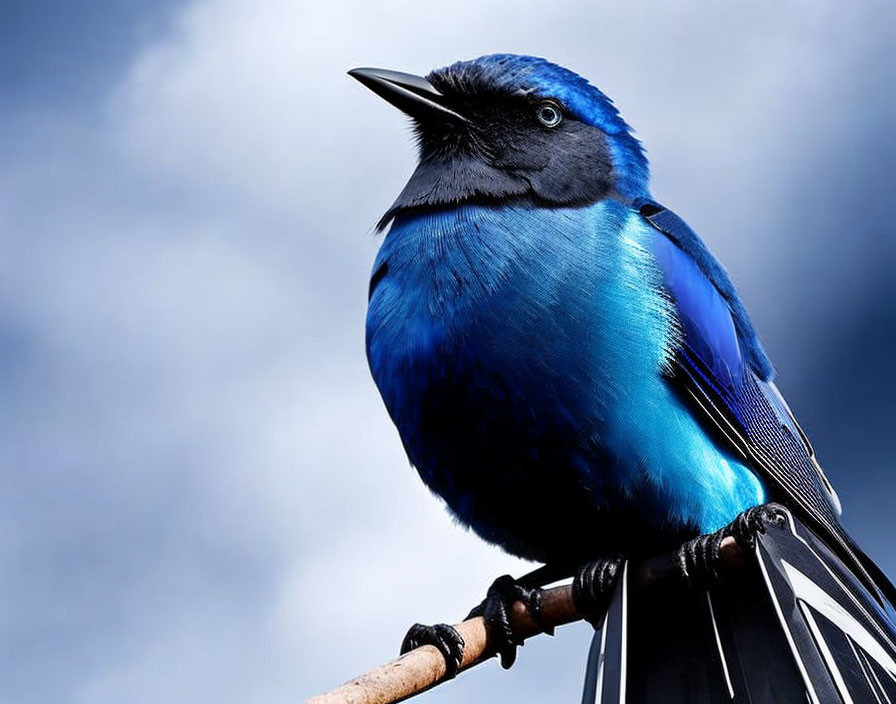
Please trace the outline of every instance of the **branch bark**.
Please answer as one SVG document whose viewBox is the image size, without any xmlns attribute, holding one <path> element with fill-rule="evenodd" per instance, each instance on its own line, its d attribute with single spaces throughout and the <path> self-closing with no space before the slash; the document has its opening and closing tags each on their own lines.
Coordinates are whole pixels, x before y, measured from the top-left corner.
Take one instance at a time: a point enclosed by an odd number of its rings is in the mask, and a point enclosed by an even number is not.
<svg viewBox="0 0 896 704">
<path fill-rule="evenodd" d="M 305 704 L 391 704 L 413 696 L 440 683 L 446 672 L 444 658 L 434 646 L 424 645 L 392 661 L 369 670 L 338 688 L 308 699 Z M 494 654 L 492 641 L 481 616 L 453 625 L 464 639 L 465 645 L 460 670 L 465 670 L 487 660 Z M 583 619 L 573 603 L 571 584 L 545 590 L 542 610 L 545 623 L 552 628 Z M 636 588 L 644 588 L 677 576 L 677 567 L 672 556 L 663 556 L 638 563 L 632 573 Z M 535 623 L 523 602 L 516 602 L 512 607 L 511 622 L 514 634 L 520 639 L 525 640 L 545 631 Z M 722 545 L 722 557 L 726 565 L 735 568 L 743 565 L 744 555 L 732 538 L 726 538 Z"/>
</svg>

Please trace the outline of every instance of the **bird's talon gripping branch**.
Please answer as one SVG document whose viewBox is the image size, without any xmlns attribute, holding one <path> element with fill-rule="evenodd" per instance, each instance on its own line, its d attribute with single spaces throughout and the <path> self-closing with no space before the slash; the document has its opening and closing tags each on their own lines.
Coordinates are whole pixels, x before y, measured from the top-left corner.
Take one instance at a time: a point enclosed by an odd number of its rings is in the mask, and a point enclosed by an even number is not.
<svg viewBox="0 0 896 704">
<path fill-rule="evenodd" d="M 740 547 L 745 551 L 752 551 L 755 547 L 755 536 L 766 532 L 768 525 L 774 525 L 781 526 L 787 521 L 787 510 L 778 503 L 767 503 L 747 509 L 737 516 L 734 521 L 723 529 L 726 535 L 733 537 Z"/>
<path fill-rule="evenodd" d="M 495 580 L 489 588 L 485 599 L 469 613 L 468 618 L 479 616 L 483 618 L 491 636 L 495 641 L 495 650 L 500 656 L 502 668 L 509 669 L 516 660 L 516 649 L 523 644 L 522 640 L 514 635 L 510 622 L 510 612 L 515 602 L 520 601 L 525 604 L 533 620 L 547 633 L 553 635 L 553 629 L 544 620 L 542 610 L 542 588 L 525 586 L 509 575 L 503 575 Z"/>
<path fill-rule="evenodd" d="M 446 671 L 443 679 L 451 679 L 457 674 L 463 657 L 465 642 L 463 638 L 454 627 L 444 623 L 432 625 L 414 624 L 408 631 L 403 640 L 400 651 L 402 655 L 424 645 L 431 645 L 438 649 L 445 661 Z"/>
<path fill-rule="evenodd" d="M 683 544 L 678 550 L 677 558 L 682 577 L 689 585 L 719 579 L 718 569 L 721 559 L 721 543 L 727 535 L 726 528 L 714 533 L 699 536 Z"/>
<path fill-rule="evenodd" d="M 608 606 L 623 562 L 622 558 L 616 558 L 597 561 L 585 564 L 575 573 L 572 585 L 572 597 L 577 609 L 593 624 L 598 622 L 604 615 Z"/>
<path fill-rule="evenodd" d="M 787 510 L 777 503 L 769 503 L 749 508 L 742 512 L 728 525 L 714 533 L 699 536 L 683 544 L 678 550 L 678 561 L 682 575 L 688 583 L 720 579 L 719 568 L 721 561 L 721 544 L 726 537 L 733 537 L 743 552 L 753 552 L 756 542 L 756 535 L 765 533 L 769 525 L 783 525 L 787 517 Z"/>
</svg>

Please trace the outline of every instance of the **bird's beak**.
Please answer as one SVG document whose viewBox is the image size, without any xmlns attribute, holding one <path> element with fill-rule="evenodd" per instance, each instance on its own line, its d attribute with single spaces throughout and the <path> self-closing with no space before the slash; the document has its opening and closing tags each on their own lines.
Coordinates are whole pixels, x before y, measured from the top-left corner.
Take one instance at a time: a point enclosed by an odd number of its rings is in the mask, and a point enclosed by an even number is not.
<svg viewBox="0 0 896 704">
<path fill-rule="evenodd" d="M 469 122 L 466 118 L 448 106 L 445 96 L 423 77 L 390 70 L 371 68 L 357 68 L 347 71 L 349 75 L 356 79 L 375 93 L 411 117 L 418 119 L 436 119 L 453 122 Z"/>
</svg>

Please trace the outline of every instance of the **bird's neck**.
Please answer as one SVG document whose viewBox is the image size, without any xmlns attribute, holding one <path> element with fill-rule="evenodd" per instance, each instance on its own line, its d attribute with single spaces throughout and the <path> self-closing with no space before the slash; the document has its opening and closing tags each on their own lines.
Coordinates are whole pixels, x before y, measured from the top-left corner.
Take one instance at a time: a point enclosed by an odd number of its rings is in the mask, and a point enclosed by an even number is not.
<svg viewBox="0 0 896 704">
<path fill-rule="evenodd" d="M 648 164 L 639 143 L 626 131 L 608 142 L 611 158 L 606 162 L 573 174 L 569 172 L 567 182 L 561 187 L 541 183 L 535 174 L 519 170 L 510 170 L 493 166 L 476 154 L 461 153 L 435 158 L 423 158 L 395 202 L 379 221 L 377 229 L 382 230 L 397 216 L 430 211 L 440 211 L 466 205 L 518 207 L 553 207 L 594 205 L 604 201 L 619 201 L 629 204 L 638 198 L 650 198 Z"/>
</svg>

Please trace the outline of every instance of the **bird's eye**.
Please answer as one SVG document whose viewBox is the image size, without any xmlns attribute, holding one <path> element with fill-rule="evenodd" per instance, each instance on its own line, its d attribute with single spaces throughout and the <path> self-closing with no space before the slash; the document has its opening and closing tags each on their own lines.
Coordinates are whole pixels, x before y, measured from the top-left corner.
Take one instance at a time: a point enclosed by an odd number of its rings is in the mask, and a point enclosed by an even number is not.
<svg viewBox="0 0 896 704">
<path fill-rule="evenodd" d="M 547 100 L 539 103 L 536 108 L 536 115 L 540 122 L 547 127 L 552 128 L 557 126 L 561 123 L 563 116 L 560 106 L 554 101 Z"/>
</svg>

